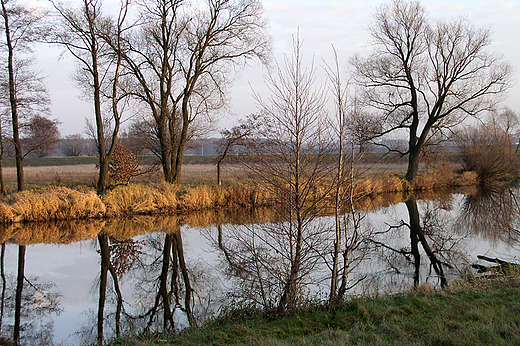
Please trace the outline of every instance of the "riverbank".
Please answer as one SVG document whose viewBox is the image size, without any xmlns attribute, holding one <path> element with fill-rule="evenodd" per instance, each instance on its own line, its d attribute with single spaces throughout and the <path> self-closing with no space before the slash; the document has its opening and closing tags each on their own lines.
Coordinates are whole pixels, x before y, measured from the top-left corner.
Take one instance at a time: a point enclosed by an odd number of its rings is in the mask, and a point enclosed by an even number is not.
<svg viewBox="0 0 520 346">
<path fill-rule="evenodd" d="M 9 224 L 24 222 L 102 218 L 108 218 L 133 215 L 153 215 L 164 214 L 170 215 L 188 213 L 194 211 L 241 208 L 274 207 L 279 199 L 275 191 L 268 186 L 256 183 L 237 182 L 221 186 L 202 184 L 176 186 L 164 183 L 133 184 L 117 187 L 102 196 L 96 195 L 94 189 L 81 185 L 73 187 L 66 187 L 59 184 L 44 186 L 34 186 L 26 191 L 5 195 L 0 201 L 0 223 Z M 450 187 L 471 186 L 476 184 L 476 175 L 471 172 L 457 174 L 448 168 L 421 174 L 413 187 L 395 175 L 383 173 L 368 175 L 355 181 L 354 188 L 354 197 L 360 208 L 368 208 L 378 204 L 373 202 L 376 196 L 386 193 L 403 193 L 395 203 L 401 202 L 412 191 L 425 191 Z M 316 190 L 327 190 L 325 181 L 323 187 L 316 186 Z M 324 199 L 324 203 L 332 203 L 333 198 L 332 194 L 328 200 Z"/>
<path fill-rule="evenodd" d="M 140 346 L 163 345 L 394 345 L 505 345 L 520 344 L 520 276 L 518 271 L 506 276 L 487 277 L 452 283 L 446 290 L 434 290 L 426 284 L 407 294 L 351 299 L 341 307 L 331 311 L 323 305 L 315 306 L 293 317 L 279 318 L 267 318 L 255 313 L 241 310 L 232 310 L 199 328 L 185 330 L 177 334 L 140 335 L 112 341 L 109 345 L 115 346 L 128 345 Z"/>
</svg>

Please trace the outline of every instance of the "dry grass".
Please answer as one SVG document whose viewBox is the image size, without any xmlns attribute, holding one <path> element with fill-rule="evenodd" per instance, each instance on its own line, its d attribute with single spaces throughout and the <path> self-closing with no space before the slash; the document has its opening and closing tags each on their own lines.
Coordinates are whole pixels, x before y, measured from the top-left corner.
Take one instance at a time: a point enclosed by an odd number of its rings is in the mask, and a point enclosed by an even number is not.
<svg viewBox="0 0 520 346">
<path fill-rule="evenodd" d="M 442 189 L 455 186 L 466 186 L 475 185 L 478 183 L 477 174 L 473 172 L 465 172 L 459 175 L 453 169 L 451 164 L 448 162 L 442 164 L 437 168 L 419 175 L 414 185 L 414 190 L 419 191 Z"/>
<path fill-rule="evenodd" d="M 243 183 L 231 184 L 233 185 L 217 186 L 203 185 L 188 189 L 182 197 L 181 208 L 185 211 L 203 210 L 207 209 L 227 207 L 255 207 L 272 205 L 273 195 L 268 189 L 260 185 L 255 185 Z"/>
<path fill-rule="evenodd" d="M 118 187 L 108 192 L 100 198 L 94 193 L 93 188 L 81 187 L 77 184 L 73 189 L 61 186 L 39 187 L 20 193 L 15 193 L 4 197 L 0 206 L 0 223 L 92 218 L 104 218 L 128 215 L 181 214 L 197 211 L 240 208 L 256 208 L 266 206 L 273 206 L 277 203 L 276 192 L 264 185 L 247 183 L 236 183 L 220 186 L 209 184 L 200 184 L 200 181 L 213 175 L 213 165 L 205 164 L 192 164 L 183 166 L 183 177 L 199 181 L 198 186 L 190 187 L 184 186 L 180 189 L 165 183 L 154 183 L 146 180 L 144 176 L 139 177 L 147 184 L 134 184 Z M 364 176 L 356 181 L 354 193 L 358 209 L 362 208 L 366 209 L 396 203 L 407 197 L 400 194 L 395 194 L 391 199 L 382 197 L 384 193 L 399 193 L 408 194 L 412 189 L 408 183 L 394 175 L 379 173 L 368 176 Z M 457 176 L 448 163 L 419 176 L 412 190 L 425 191 L 453 186 L 471 186 L 477 182 L 476 175 L 470 171 Z M 81 177 L 82 172 L 95 175 L 95 168 L 85 165 L 71 166 L 30 167 L 28 177 L 39 172 L 41 182 L 57 173 L 54 168 L 59 168 L 60 181 L 53 182 L 62 184 L 65 176 Z M 242 172 L 238 166 L 231 165 L 226 168 L 228 180 L 233 176 L 237 179 Z M 326 185 L 331 183 L 323 180 L 323 185 L 319 184 L 314 187 L 315 193 L 319 195 L 328 189 Z M 325 203 L 334 199 L 330 196 Z"/>
<path fill-rule="evenodd" d="M 97 179 L 98 170 L 94 164 L 81 164 L 77 165 L 43 166 L 32 166 L 24 167 L 24 173 L 26 182 L 32 184 L 59 184 L 67 186 L 81 185 L 94 186 Z M 216 165 L 210 164 L 184 164 L 182 169 L 181 184 L 214 184 L 216 180 Z M 132 181 L 138 183 L 159 183 L 163 181 L 162 171 L 145 165 L 139 168 L 144 172 L 149 172 L 133 179 Z M 222 178 L 224 182 L 243 180 L 244 176 L 243 169 L 237 165 L 228 164 L 223 166 L 222 172 Z M 3 173 L 5 182 L 14 188 L 16 180 L 16 167 L 4 167 Z"/>
<path fill-rule="evenodd" d="M 0 219 L 4 223 L 41 221 L 56 220 L 77 219 L 94 218 L 103 216 L 106 210 L 104 205 L 99 197 L 92 191 L 83 192 L 63 187 L 48 187 L 29 191 L 25 191 L 13 194 L 5 197 L 0 205 Z"/>
<path fill-rule="evenodd" d="M 177 188 L 171 184 L 161 183 L 162 184 L 142 185 L 133 184 L 126 186 L 119 186 L 102 196 L 102 200 L 106 207 L 106 212 L 105 216 L 110 217 L 133 214 L 155 214 L 163 212 L 171 212 L 178 208 Z"/>
<path fill-rule="evenodd" d="M 47 184 L 51 183 L 56 184 L 63 184 L 68 186 L 80 184 L 93 186 L 97 178 L 98 171 L 94 165 L 84 164 L 79 165 L 67 166 L 52 166 L 24 167 L 24 175 L 26 183 L 39 184 Z M 3 172 L 5 181 L 9 186 L 16 182 L 16 167 L 4 167 Z"/>
</svg>

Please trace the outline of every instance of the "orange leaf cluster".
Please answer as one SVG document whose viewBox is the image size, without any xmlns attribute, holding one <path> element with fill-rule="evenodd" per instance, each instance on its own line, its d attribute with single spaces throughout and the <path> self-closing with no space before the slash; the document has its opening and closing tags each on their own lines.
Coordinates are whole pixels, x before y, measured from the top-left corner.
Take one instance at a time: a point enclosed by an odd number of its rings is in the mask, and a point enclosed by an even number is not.
<svg viewBox="0 0 520 346">
<path fill-rule="evenodd" d="M 131 178 L 140 174 L 142 172 L 139 168 L 139 162 L 136 156 L 125 146 L 124 146 L 120 140 L 117 140 L 111 159 L 109 163 L 109 178 L 112 184 L 128 184 Z"/>
</svg>

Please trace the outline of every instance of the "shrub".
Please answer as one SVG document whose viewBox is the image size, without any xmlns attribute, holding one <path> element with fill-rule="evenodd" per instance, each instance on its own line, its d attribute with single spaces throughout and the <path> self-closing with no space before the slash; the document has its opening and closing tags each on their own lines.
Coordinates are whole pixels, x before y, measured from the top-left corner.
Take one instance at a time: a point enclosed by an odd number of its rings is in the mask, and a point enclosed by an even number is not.
<svg viewBox="0 0 520 346">
<path fill-rule="evenodd" d="M 470 128 L 459 136 L 458 143 L 462 158 L 463 168 L 466 171 L 472 171 L 476 173 L 480 184 L 486 184 L 494 180 L 501 180 L 510 178 L 517 175 L 519 165 L 510 135 L 499 127 L 493 124 Z"/>
</svg>

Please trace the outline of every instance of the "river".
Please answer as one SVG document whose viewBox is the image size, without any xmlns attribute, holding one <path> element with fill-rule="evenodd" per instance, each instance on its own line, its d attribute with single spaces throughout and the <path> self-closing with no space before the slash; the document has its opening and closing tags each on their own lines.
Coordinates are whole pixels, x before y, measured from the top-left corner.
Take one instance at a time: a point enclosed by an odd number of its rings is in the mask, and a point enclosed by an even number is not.
<svg viewBox="0 0 520 346">
<path fill-rule="evenodd" d="M 223 307 L 274 308 L 279 300 L 281 287 L 292 249 L 287 242 L 288 222 L 277 221 L 275 210 L 189 214 L 181 217 L 138 217 L 116 220 L 95 220 L 7 226 L 2 230 L 0 335 L 11 338 L 16 335 L 22 345 L 84 345 L 100 343 L 118 334 L 135 333 L 147 327 L 153 330 L 185 328 L 190 325 L 200 325 L 207 319 L 220 313 Z M 518 263 L 520 232 L 520 208 L 517 203 L 518 190 L 499 189 L 488 191 L 474 191 L 470 194 L 448 193 L 410 197 L 407 201 L 394 204 L 387 202 L 355 214 L 345 213 L 346 233 L 343 237 L 343 247 L 350 245 L 347 263 L 344 296 L 393 293 L 408 290 L 415 286 L 441 287 L 467 275 L 482 275 L 471 265 L 494 266 L 476 257 L 480 255 Z M 298 301 L 329 299 L 331 284 L 332 249 L 334 242 L 334 217 L 325 215 L 313 219 L 306 226 L 298 285 Z M 359 221 L 354 235 L 352 217 Z"/>
</svg>

